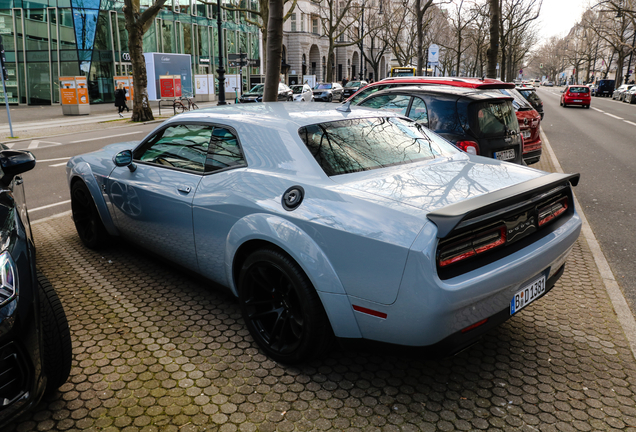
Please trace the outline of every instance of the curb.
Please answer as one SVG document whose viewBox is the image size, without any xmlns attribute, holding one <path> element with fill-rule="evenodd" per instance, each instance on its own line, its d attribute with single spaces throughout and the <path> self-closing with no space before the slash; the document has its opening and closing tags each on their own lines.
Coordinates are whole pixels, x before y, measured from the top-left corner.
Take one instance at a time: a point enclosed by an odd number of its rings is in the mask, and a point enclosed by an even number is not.
<svg viewBox="0 0 636 432">
<path fill-rule="evenodd" d="M 577 199 L 575 194 L 573 193 L 576 209 L 582 221 L 582 235 L 586 240 L 598 269 L 615 312 L 618 320 L 623 330 L 633 355 L 636 360 L 636 320 L 612 272 L 608 262 L 585 216 L 581 206 Z M 540 132 L 544 147 L 547 152 L 556 171 L 560 173 L 564 172 L 542 128 Z"/>
</svg>

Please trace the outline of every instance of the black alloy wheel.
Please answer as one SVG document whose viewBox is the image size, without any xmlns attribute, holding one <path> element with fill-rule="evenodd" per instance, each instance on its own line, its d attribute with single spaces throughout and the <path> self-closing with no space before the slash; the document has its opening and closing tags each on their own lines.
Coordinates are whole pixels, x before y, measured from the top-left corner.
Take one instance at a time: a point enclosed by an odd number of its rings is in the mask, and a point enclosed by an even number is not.
<svg viewBox="0 0 636 432">
<path fill-rule="evenodd" d="M 43 369 L 47 377 L 46 393 L 50 394 L 66 382 L 70 374 L 72 363 L 72 341 L 68 321 L 61 302 L 53 287 L 46 277 L 38 271 L 37 278 L 38 292 L 40 300 L 40 314 L 42 322 L 43 340 L 42 353 Z"/>
<path fill-rule="evenodd" d="M 94 249 L 98 249 L 107 245 L 109 240 L 109 236 L 104 226 L 87 186 L 83 181 L 79 180 L 74 182 L 71 188 L 71 203 L 73 219 L 80 239 L 87 248 Z"/>
<path fill-rule="evenodd" d="M 333 101 L 333 95 L 330 93 L 328 97 L 328 100 L 326 101 L 331 102 Z"/>
<path fill-rule="evenodd" d="M 239 277 L 239 299 L 243 317 L 252 336 L 269 357 L 282 363 L 294 364 L 317 358 L 328 350 L 332 337 L 330 324 L 321 302 L 313 286 L 301 268 L 288 255 L 273 249 L 261 249 L 250 255 L 242 266 Z"/>
</svg>

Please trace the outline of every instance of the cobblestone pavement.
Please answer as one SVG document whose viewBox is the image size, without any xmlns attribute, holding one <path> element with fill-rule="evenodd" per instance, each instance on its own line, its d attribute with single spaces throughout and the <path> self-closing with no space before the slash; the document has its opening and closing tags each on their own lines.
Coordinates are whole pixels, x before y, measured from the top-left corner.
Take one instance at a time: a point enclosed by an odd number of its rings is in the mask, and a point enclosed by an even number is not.
<svg viewBox="0 0 636 432">
<path fill-rule="evenodd" d="M 636 431 L 636 363 L 610 303 L 585 239 L 579 239 L 568 261 L 564 276 L 549 294 L 486 335 L 480 343 L 454 357 L 436 361 L 371 352 L 334 350 L 329 356 L 301 367 L 288 367 L 274 363 L 259 352 L 243 324 L 237 304 L 230 295 L 121 243 L 99 254 L 82 247 L 69 216 L 34 224 L 40 266 L 58 291 L 69 317 L 73 337 L 74 363 L 69 381 L 6 431 L 82 430 L 99 431 L 298 431 L 329 430 L 388 431 L 514 430 L 527 431 Z"/>
</svg>

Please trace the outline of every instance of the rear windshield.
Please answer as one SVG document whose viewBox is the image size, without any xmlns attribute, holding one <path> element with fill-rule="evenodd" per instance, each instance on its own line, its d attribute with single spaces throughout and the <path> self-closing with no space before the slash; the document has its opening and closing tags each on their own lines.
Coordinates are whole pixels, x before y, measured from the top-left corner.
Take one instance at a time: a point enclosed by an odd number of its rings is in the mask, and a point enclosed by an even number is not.
<svg viewBox="0 0 636 432">
<path fill-rule="evenodd" d="M 471 129 L 475 131 L 479 137 L 496 137 L 505 136 L 509 131 L 513 130 L 519 132 L 518 122 L 511 103 L 508 101 L 498 101 L 496 102 L 475 102 L 469 106 L 469 114 L 471 125 Z"/>
<path fill-rule="evenodd" d="M 380 118 L 371 118 L 344 120 L 307 126 L 299 129 L 299 135 L 317 162 L 328 176 L 332 176 L 410 163 L 442 156 L 446 156 L 459 152 L 450 143 L 413 122 L 404 119 L 384 117 Z"/>
<path fill-rule="evenodd" d="M 537 103 L 541 102 L 541 100 L 536 93 L 537 92 L 533 90 L 529 90 L 519 89 L 521 90 L 517 90 L 530 101 L 536 102 Z"/>
<path fill-rule="evenodd" d="M 585 87 L 570 87 L 569 90 L 570 93 L 587 93 L 589 92 L 589 88 Z"/>
<path fill-rule="evenodd" d="M 515 89 L 499 89 L 499 91 L 505 95 L 513 97 L 513 101 L 512 103 L 515 110 L 520 111 L 532 110 L 533 108 L 525 98 Z"/>
<path fill-rule="evenodd" d="M 332 88 L 332 84 L 328 83 L 320 83 L 314 88 L 317 89 L 330 89 Z"/>
</svg>

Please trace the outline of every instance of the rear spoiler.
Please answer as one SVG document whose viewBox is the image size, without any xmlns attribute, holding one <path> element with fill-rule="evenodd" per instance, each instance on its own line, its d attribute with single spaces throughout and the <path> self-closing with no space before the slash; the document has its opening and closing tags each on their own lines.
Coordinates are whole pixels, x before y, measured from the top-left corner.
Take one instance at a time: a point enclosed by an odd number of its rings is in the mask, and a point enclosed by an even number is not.
<svg viewBox="0 0 636 432">
<path fill-rule="evenodd" d="M 494 218 L 501 214 L 509 212 L 517 208 L 526 206 L 543 199 L 557 190 L 565 188 L 569 184 L 575 186 L 579 183 L 580 174 L 566 174 L 552 173 L 543 176 L 470 199 L 449 205 L 427 214 L 427 218 L 431 220 L 438 228 L 438 233 L 437 237 L 441 239 L 446 237 L 457 228 L 463 228 L 479 222 Z"/>
</svg>

